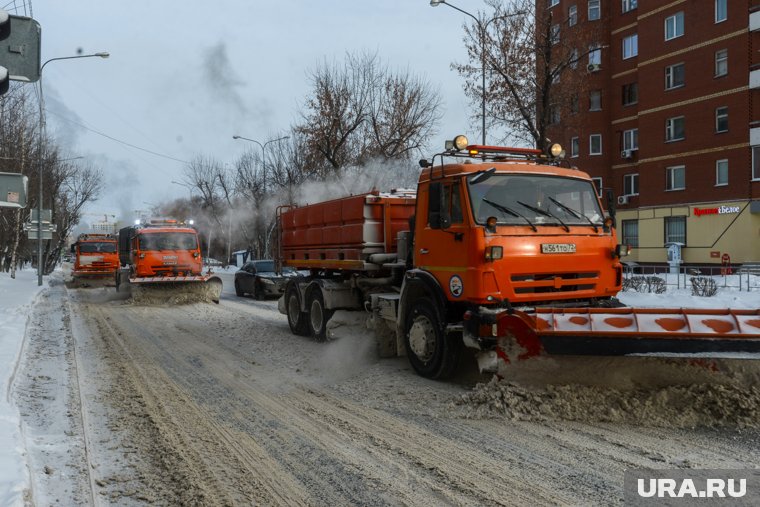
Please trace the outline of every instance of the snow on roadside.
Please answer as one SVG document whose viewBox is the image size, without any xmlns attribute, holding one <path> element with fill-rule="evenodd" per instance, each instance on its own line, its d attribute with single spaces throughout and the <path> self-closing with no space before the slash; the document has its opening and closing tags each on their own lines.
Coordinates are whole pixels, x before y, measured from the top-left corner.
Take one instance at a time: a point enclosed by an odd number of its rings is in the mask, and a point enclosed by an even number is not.
<svg viewBox="0 0 760 507">
<path fill-rule="evenodd" d="M 23 441 L 20 432 L 20 417 L 17 409 L 10 401 L 10 387 L 20 354 L 30 311 L 36 297 L 43 287 L 37 286 L 37 275 L 35 270 L 24 270 L 16 272 L 16 279 L 12 279 L 9 273 L 0 273 L 0 386 L 2 390 L 0 397 L 0 505 L 23 505 L 23 491 L 28 487 L 28 475 Z"/>
</svg>

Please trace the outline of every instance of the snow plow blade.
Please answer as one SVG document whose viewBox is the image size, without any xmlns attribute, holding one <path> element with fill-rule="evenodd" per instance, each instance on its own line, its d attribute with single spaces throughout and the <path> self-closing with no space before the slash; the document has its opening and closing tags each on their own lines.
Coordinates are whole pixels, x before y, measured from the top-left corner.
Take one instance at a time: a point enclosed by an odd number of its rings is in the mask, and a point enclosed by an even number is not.
<svg viewBox="0 0 760 507">
<path fill-rule="evenodd" d="M 223 286 L 222 280 L 216 275 L 192 275 L 188 276 L 173 276 L 151 277 L 129 277 L 129 284 L 139 287 L 146 287 L 166 288 L 170 290 L 182 290 L 186 288 L 191 288 L 200 287 L 205 295 L 212 301 L 218 305 L 220 298 Z"/>
<path fill-rule="evenodd" d="M 551 355 L 592 355 L 609 356 L 632 355 L 654 355 L 672 357 L 741 358 L 760 353 L 760 310 L 661 309 L 619 308 L 611 309 L 596 308 L 592 309 L 537 309 L 533 315 L 523 314 L 521 320 L 530 319 L 533 329 L 545 352 Z"/>
</svg>

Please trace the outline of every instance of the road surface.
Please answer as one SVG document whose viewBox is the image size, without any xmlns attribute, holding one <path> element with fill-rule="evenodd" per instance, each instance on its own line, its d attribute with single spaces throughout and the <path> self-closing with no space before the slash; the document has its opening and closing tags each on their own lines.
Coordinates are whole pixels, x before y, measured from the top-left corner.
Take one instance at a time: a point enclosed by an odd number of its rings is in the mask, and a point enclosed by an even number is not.
<svg viewBox="0 0 760 507">
<path fill-rule="evenodd" d="M 336 338 L 323 344 L 292 335 L 275 302 L 234 297 L 230 275 L 225 275 L 225 290 L 220 304 L 135 306 L 117 297 L 113 289 L 69 289 L 54 279 L 32 317 L 14 390 L 26 432 L 32 477 L 31 504 L 152 505 L 483 505 L 606 504 L 622 502 L 623 473 L 629 468 L 755 468 L 760 445 L 756 428 L 685 429 L 596 422 L 575 422 L 549 419 L 521 420 L 478 415 L 461 404 L 477 380 L 466 368 L 453 382 L 430 381 L 416 376 L 404 358 L 377 359 L 368 332 L 351 323 L 333 330 Z"/>
</svg>

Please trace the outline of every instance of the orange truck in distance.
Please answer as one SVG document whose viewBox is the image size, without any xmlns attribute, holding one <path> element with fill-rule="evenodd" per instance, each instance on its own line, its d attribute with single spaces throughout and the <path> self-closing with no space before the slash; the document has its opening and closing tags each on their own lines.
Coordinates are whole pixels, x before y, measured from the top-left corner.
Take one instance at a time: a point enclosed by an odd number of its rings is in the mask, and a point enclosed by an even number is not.
<svg viewBox="0 0 760 507">
<path fill-rule="evenodd" d="M 75 284 L 81 286 L 86 286 L 89 280 L 102 279 L 112 280 L 119 266 L 116 238 L 110 234 L 80 234 L 75 242 L 71 247 L 71 252 L 74 257 L 73 262 L 72 277 Z"/>
<path fill-rule="evenodd" d="M 758 311 L 704 310 L 646 310 L 622 307 L 615 297 L 622 285 L 621 255 L 627 255 L 627 247 L 618 244 L 612 193 L 608 192 L 605 210 L 589 175 L 576 169 L 559 167 L 560 160 L 531 149 L 471 145 L 460 135 L 430 161 L 423 160 L 416 191 L 375 192 L 299 207 L 284 207 L 278 210 L 278 263 L 311 273 L 291 280 L 279 305 L 293 333 L 325 339 L 327 322 L 335 310 L 366 310 L 382 356 L 406 354 L 416 373 L 428 378 L 445 378 L 454 372 L 463 346 L 474 348 L 482 371 L 495 371 L 504 363 L 541 354 L 623 355 L 641 353 L 701 353 L 710 355 L 760 349 L 760 319 Z M 551 152 L 562 152 L 557 144 Z"/>
<path fill-rule="evenodd" d="M 116 285 L 118 290 L 126 284 L 147 287 L 169 287 L 176 290 L 189 289 L 200 285 L 210 287 L 211 299 L 218 304 L 223 282 L 218 277 L 209 273 L 203 274 L 203 264 L 198 234 L 192 226 L 192 222 L 185 224 L 173 219 L 152 219 L 145 223 L 140 223 L 120 229 L 118 237 L 118 248 L 121 267 L 116 273 Z"/>
</svg>

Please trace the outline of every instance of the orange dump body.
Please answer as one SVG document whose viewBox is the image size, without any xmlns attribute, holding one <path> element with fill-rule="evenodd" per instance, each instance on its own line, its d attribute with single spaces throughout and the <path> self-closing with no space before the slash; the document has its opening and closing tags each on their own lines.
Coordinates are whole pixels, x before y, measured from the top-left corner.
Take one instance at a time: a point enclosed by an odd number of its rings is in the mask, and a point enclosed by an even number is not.
<svg viewBox="0 0 760 507">
<path fill-rule="evenodd" d="M 280 217 L 281 237 L 280 254 L 284 265 L 300 269 L 341 269 L 358 271 L 372 268 L 366 263 L 371 254 L 395 253 L 397 246 L 397 233 L 409 229 L 409 218 L 414 214 L 416 201 L 414 192 L 405 192 L 381 193 L 377 192 L 357 195 L 291 209 L 282 212 Z"/>
<path fill-rule="evenodd" d="M 75 258 L 72 272 L 73 278 L 108 278 L 113 277 L 119 265 L 116 239 L 111 234 L 81 234 L 74 245 Z"/>
</svg>

